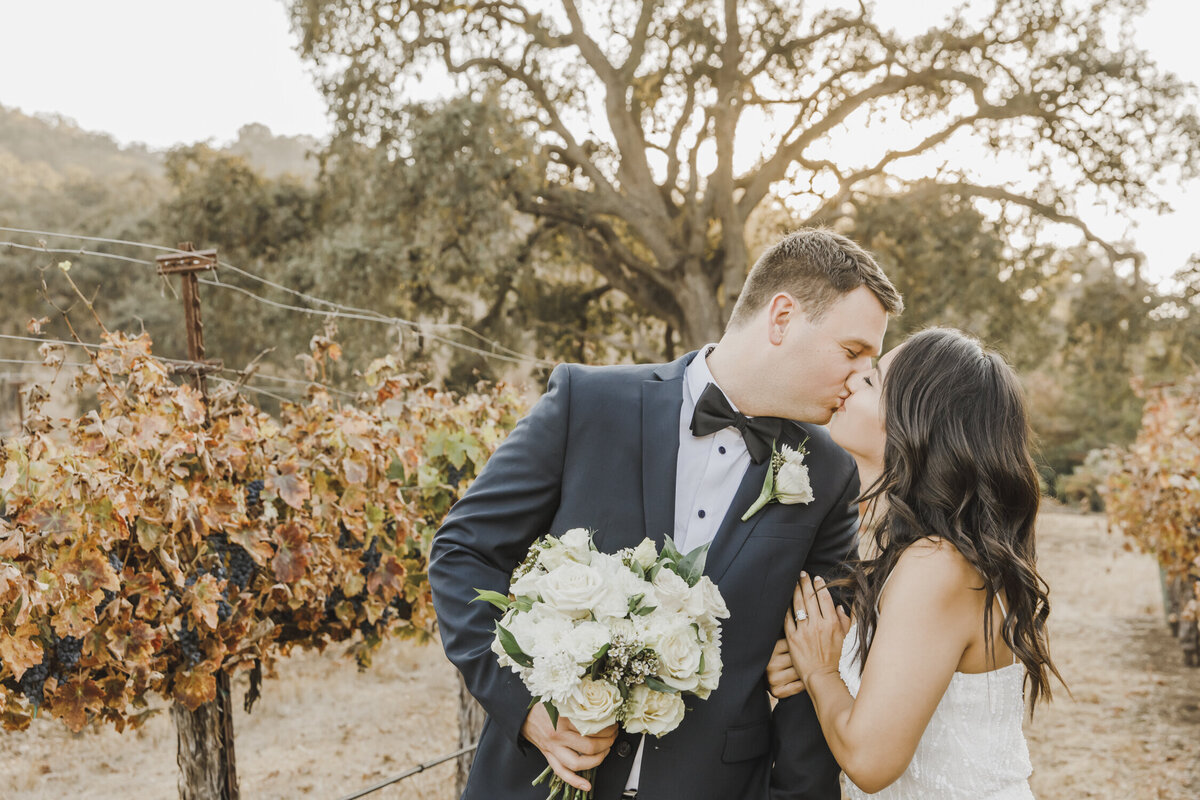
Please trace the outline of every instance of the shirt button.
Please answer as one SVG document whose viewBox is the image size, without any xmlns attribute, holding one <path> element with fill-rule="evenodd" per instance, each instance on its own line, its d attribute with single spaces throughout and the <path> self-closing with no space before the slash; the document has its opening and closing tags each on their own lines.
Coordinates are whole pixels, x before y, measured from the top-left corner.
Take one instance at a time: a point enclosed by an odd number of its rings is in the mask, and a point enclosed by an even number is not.
<svg viewBox="0 0 1200 800">
<path fill-rule="evenodd" d="M 698 513 L 698 517 L 702 519 L 706 517 L 706 512 L 703 510 L 699 510 Z"/>
<path fill-rule="evenodd" d="M 719 446 L 718 450 L 719 450 L 720 455 L 721 453 L 722 455 L 726 453 L 726 449 L 725 446 Z"/>
<path fill-rule="evenodd" d="M 617 744 L 616 751 L 617 755 L 622 758 L 627 757 L 632 753 L 632 745 L 627 741 L 622 741 Z"/>
</svg>

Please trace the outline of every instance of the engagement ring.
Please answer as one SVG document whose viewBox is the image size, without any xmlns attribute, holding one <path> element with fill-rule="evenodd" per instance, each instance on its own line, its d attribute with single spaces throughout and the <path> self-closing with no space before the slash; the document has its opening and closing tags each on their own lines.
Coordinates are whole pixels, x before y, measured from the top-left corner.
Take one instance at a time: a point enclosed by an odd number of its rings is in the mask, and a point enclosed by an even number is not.
<svg viewBox="0 0 1200 800">
<path fill-rule="evenodd" d="M 798 610 L 794 612 L 794 617 L 797 624 L 807 619 L 809 614 L 804 610 Z"/>
</svg>

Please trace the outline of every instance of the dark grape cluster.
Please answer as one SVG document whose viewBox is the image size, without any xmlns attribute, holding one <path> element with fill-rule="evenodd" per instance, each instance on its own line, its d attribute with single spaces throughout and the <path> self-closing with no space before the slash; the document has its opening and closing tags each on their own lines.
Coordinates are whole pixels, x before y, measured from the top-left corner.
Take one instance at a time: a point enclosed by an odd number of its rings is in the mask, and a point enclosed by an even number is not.
<svg viewBox="0 0 1200 800">
<path fill-rule="evenodd" d="M 42 662 L 27 669 L 19 680 L 19 688 L 29 702 L 39 708 L 44 702 L 44 684 L 50 673 L 48 661 L 44 656 Z"/>
<path fill-rule="evenodd" d="M 261 492 L 264 487 L 264 481 L 255 479 L 248 484 L 246 489 L 247 513 L 250 518 L 256 518 L 261 514 L 262 508 Z"/>
<path fill-rule="evenodd" d="M 181 650 L 181 654 L 185 663 L 190 667 L 194 667 L 203 660 L 203 654 L 201 650 L 198 633 L 185 622 L 181 628 L 176 638 Z"/>
<path fill-rule="evenodd" d="M 216 555 L 215 563 L 207 572 L 219 580 L 226 582 L 223 591 L 223 599 L 218 602 L 218 617 L 221 622 L 226 621 L 232 616 L 233 606 L 230 602 L 234 596 L 247 589 L 258 567 L 243 546 L 230 542 L 226 533 L 218 532 L 209 536 L 207 540 L 210 548 Z M 206 574 L 202 568 L 199 574 Z"/>
<path fill-rule="evenodd" d="M 229 582 L 240 592 L 247 588 L 254 574 L 257 570 L 257 566 L 246 550 L 239 545 L 231 544 L 226 552 L 229 560 Z"/>
<path fill-rule="evenodd" d="M 457 487 L 460 485 L 466 473 L 466 463 L 461 467 L 450 466 L 446 473 L 446 481 L 450 486 Z"/>
<path fill-rule="evenodd" d="M 339 549 L 346 550 L 359 549 L 363 545 L 353 535 L 343 522 L 339 520 L 338 524 L 340 533 L 337 545 Z"/>
<path fill-rule="evenodd" d="M 336 615 L 336 608 L 342 601 L 347 599 L 344 594 L 341 588 L 335 588 L 326 598 L 324 604 L 324 608 L 327 619 L 333 619 Z M 357 604 L 361 604 L 361 600 L 359 600 Z"/>
<path fill-rule="evenodd" d="M 400 619 L 411 619 L 412 615 L 412 604 L 402 596 L 398 595 L 391 603 L 391 607 L 395 608 L 397 614 Z"/>
<path fill-rule="evenodd" d="M 60 637 L 54 636 L 53 648 L 55 665 L 51 674 L 59 684 L 66 682 L 67 673 L 72 670 L 78 665 L 81 655 L 83 640 L 77 637 L 71 636 Z"/>
<path fill-rule="evenodd" d="M 381 554 L 377 546 L 377 538 L 372 538 L 369 546 L 360 556 L 360 561 L 363 565 L 360 570 L 360 574 L 364 576 L 368 576 L 379 567 L 381 560 Z"/>
</svg>

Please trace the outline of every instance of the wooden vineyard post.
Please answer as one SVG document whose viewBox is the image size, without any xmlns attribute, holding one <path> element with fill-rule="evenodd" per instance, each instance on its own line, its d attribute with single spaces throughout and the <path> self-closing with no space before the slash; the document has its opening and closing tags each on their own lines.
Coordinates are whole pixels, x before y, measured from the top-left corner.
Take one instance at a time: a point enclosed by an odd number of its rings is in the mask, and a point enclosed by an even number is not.
<svg viewBox="0 0 1200 800">
<path fill-rule="evenodd" d="M 180 800 L 239 800 L 234 741 L 231 684 L 228 673 L 222 670 L 216 673 L 216 698 L 193 712 L 177 700 L 172 703 L 171 716 L 177 730 L 177 761 L 180 771 L 178 786 Z M 192 375 L 196 387 L 207 401 L 206 373 L 221 368 L 220 362 L 206 362 L 197 272 L 217 270 L 216 250 L 195 251 L 190 243 L 181 243 L 178 249 L 185 252 L 156 257 L 159 275 L 179 274 L 182 279 L 184 312 L 187 337 L 188 357 L 192 364 L 183 370 Z"/>
</svg>

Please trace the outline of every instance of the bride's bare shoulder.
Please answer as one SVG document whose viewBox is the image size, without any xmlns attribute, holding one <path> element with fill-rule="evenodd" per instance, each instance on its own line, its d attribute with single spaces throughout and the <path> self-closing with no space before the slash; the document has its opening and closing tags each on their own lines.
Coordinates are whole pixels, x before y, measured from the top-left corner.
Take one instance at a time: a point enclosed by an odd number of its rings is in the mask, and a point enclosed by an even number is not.
<svg viewBox="0 0 1200 800">
<path fill-rule="evenodd" d="M 900 556 L 895 567 L 893 579 L 889 581 L 889 589 L 894 584 L 904 587 L 904 593 L 914 592 L 954 599 L 975 591 L 981 586 L 982 580 L 978 571 L 950 542 L 939 537 L 927 537 L 910 544 Z"/>
</svg>

